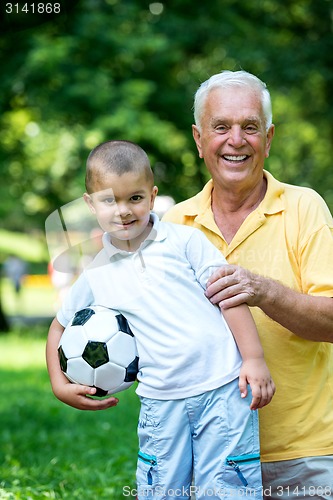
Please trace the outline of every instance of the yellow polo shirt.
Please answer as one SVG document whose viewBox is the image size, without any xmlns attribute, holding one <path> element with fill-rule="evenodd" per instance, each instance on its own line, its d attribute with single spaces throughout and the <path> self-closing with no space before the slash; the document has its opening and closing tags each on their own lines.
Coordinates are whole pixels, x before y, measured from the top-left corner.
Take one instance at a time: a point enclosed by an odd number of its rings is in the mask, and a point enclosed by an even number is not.
<svg viewBox="0 0 333 500">
<path fill-rule="evenodd" d="M 164 216 L 164 220 L 199 228 L 225 256 L 230 264 L 237 264 L 254 272 L 272 278 L 301 293 L 320 296 L 333 297 L 333 224 L 332 217 L 323 199 L 311 189 L 284 184 L 278 181 L 269 173 L 264 171 L 267 182 L 267 192 L 262 202 L 246 219 L 228 246 L 214 220 L 211 208 L 211 195 L 213 184 L 210 179 L 202 191 L 192 198 L 176 205 Z M 251 308 L 261 339 L 266 359 L 278 390 L 271 403 L 260 411 L 261 456 L 263 462 L 285 460 L 313 456 L 333 454 L 333 344 L 309 341 L 296 336 L 264 314 L 258 307 Z"/>
</svg>

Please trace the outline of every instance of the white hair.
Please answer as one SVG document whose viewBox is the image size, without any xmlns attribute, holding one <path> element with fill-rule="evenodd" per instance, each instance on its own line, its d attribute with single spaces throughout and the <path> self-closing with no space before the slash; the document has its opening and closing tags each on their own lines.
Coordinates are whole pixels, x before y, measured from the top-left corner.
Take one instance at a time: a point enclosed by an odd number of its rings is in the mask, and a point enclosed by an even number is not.
<svg viewBox="0 0 333 500">
<path fill-rule="evenodd" d="M 194 115 L 195 123 L 200 131 L 201 127 L 201 120 L 204 107 L 208 95 L 213 89 L 220 88 L 228 88 L 238 86 L 247 87 L 258 93 L 261 99 L 262 107 L 265 119 L 265 126 L 267 131 L 272 123 L 272 107 L 270 94 L 265 83 L 254 75 L 243 70 L 234 72 L 232 71 L 226 70 L 214 75 L 200 85 L 195 95 L 194 104 Z"/>
</svg>

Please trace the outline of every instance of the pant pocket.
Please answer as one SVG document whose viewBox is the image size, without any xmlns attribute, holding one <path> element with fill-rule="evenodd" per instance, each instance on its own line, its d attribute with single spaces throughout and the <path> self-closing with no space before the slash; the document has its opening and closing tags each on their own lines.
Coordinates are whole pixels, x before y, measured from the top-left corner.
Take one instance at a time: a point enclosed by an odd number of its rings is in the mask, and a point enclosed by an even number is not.
<svg viewBox="0 0 333 500">
<path fill-rule="evenodd" d="M 225 461 L 225 466 L 223 482 L 226 488 L 239 489 L 237 490 L 248 489 L 259 490 L 262 486 L 260 456 L 259 454 L 245 454 L 247 455 L 233 456 L 228 456 Z"/>
<path fill-rule="evenodd" d="M 156 456 L 147 454 L 139 451 L 138 455 L 137 474 L 137 482 L 139 487 L 148 488 L 156 484 L 157 474 L 157 461 Z"/>
</svg>

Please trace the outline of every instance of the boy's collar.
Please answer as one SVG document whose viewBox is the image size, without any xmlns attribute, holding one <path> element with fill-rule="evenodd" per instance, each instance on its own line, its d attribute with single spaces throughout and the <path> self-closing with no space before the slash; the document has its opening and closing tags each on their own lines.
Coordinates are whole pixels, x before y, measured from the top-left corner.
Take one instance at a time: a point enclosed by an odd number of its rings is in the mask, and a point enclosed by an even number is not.
<svg viewBox="0 0 333 500">
<path fill-rule="evenodd" d="M 151 212 L 150 216 L 150 220 L 153 224 L 150 232 L 144 241 L 141 243 L 140 248 L 141 249 L 145 247 L 152 241 L 161 241 L 166 238 L 167 234 L 164 224 L 161 223 L 156 213 Z M 121 254 L 136 253 L 134 252 L 128 252 L 121 250 L 114 246 L 111 242 L 109 233 L 104 233 L 102 239 L 104 248 L 109 258 L 117 254 Z"/>
</svg>

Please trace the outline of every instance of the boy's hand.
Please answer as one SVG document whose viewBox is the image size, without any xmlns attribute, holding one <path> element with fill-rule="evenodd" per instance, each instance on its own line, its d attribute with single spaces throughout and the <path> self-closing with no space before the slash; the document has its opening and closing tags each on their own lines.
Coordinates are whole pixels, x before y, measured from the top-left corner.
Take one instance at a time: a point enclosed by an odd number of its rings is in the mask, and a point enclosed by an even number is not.
<svg viewBox="0 0 333 500">
<path fill-rule="evenodd" d="M 264 359 L 262 358 L 251 358 L 243 362 L 240 372 L 239 379 L 239 386 L 241 397 L 246 397 L 248 392 L 247 385 L 250 385 L 252 393 L 252 399 L 250 407 L 251 410 L 255 410 L 261 408 L 270 403 L 274 395 L 276 388 Z"/>
<path fill-rule="evenodd" d="M 75 408 L 82 410 L 91 410 L 89 411 L 103 410 L 117 405 L 119 401 L 118 399 L 112 396 L 104 399 L 92 399 L 91 396 L 94 396 L 96 392 L 96 388 L 71 383 L 67 381 L 53 388 L 54 393 L 57 398 L 63 402 Z"/>
</svg>

